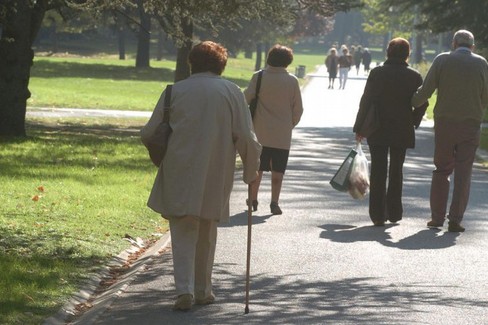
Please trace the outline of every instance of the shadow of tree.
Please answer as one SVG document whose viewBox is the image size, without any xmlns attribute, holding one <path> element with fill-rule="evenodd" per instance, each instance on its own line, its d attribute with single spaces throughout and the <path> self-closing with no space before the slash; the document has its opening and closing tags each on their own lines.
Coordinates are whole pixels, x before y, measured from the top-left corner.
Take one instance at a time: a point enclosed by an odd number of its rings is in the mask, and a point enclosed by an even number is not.
<svg viewBox="0 0 488 325">
<path fill-rule="evenodd" d="M 111 124 L 97 125 L 86 125 L 79 123 L 68 123 L 56 126 L 52 126 L 39 123 L 29 122 L 29 137 L 21 138 L 0 139 L 0 143 L 11 144 L 31 144 L 23 146 L 18 151 L 10 153 L 8 161 L 0 161 L 0 167 L 4 173 L 13 177 L 31 177 L 31 167 L 40 170 L 45 170 L 52 173 L 56 169 L 55 177 L 76 179 L 81 182 L 90 182 L 89 178 L 76 176 L 69 168 L 80 167 L 88 169 L 97 168 L 120 169 L 130 171 L 146 172 L 150 170 L 156 170 L 151 163 L 146 150 L 140 140 L 139 132 L 140 128 L 136 125 L 129 125 L 121 128 Z M 111 159 L 101 159 L 105 156 Z M 14 159 L 16 163 L 10 163 Z"/>
<path fill-rule="evenodd" d="M 145 320 L 149 324 L 407 324 L 404 315 L 415 313 L 426 313 L 417 306 L 427 305 L 442 308 L 451 307 L 460 308 L 469 307 L 484 308 L 488 307 L 488 300 L 460 298 L 441 291 L 446 288 L 420 283 L 401 285 L 385 285 L 373 277 L 357 277 L 328 281 L 307 281 L 304 277 L 300 279 L 301 274 L 289 274 L 282 276 L 262 273 L 252 275 L 250 294 L 249 314 L 244 314 L 245 290 L 245 282 L 243 276 L 230 271 L 235 264 L 215 264 L 214 273 L 219 280 L 214 286 L 217 297 L 216 305 L 196 306 L 190 311 L 186 313 L 170 311 L 176 294 L 172 288 L 165 288 L 163 292 L 153 287 L 146 290 L 134 291 L 111 313 L 110 322 L 121 324 L 131 324 Z M 171 254 L 167 253 L 162 256 L 164 267 L 150 268 L 143 278 L 138 279 L 140 284 L 149 284 L 161 277 L 172 277 Z M 107 319 L 101 318 L 97 324 L 107 323 Z"/>
<path fill-rule="evenodd" d="M 36 60 L 31 73 L 32 77 L 45 78 L 82 78 L 99 79 L 152 81 L 163 82 L 161 81 L 173 82 L 175 72 L 171 69 L 161 68 L 135 68 L 135 66 L 130 66 L 103 64 L 98 64 L 91 62 L 83 63 L 79 62 L 46 60 L 41 58 Z M 56 70 L 56 74 L 52 73 Z"/>
</svg>

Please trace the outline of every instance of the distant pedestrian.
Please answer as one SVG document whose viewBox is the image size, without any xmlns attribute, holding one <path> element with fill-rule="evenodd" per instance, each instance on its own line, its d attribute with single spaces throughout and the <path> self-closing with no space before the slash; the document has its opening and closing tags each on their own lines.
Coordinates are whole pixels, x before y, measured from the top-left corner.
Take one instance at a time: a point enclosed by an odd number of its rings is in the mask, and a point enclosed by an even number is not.
<svg viewBox="0 0 488 325">
<path fill-rule="evenodd" d="M 348 78 L 348 74 L 353 62 L 353 58 L 352 57 L 349 53 L 347 46 L 343 46 L 342 49 L 342 54 L 339 58 L 339 73 L 340 89 L 344 89 Z"/>
<path fill-rule="evenodd" d="M 251 118 L 244 96 L 237 85 L 220 77 L 226 65 L 228 55 L 225 48 L 215 42 L 205 41 L 194 46 L 189 55 L 189 61 L 191 68 L 191 77 L 174 84 L 171 97 L 171 107 L 170 124 L 173 130 L 163 162 L 158 171 L 148 202 L 148 206 L 169 220 L 177 298 L 173 310 L 190 310 L 193 304 L 209 304 L 214 302 L 215 298 L 212 288 L 212 274 L 217 232 L 217 223 L 229 220 L 229 200 L 234 178 L 236 150 L 243 163 L 243 180 L 248 184 L 256 178 L 261 147 L 253 131 Z M 143 138 L 152 136 L 163 118 L 163 105 L 165 93 L 163 92 L 154 112 L 141 134 Z"/>
<path fill-rule="evenodd" d="M 334 85 L 336 77 L 337 77 L 338 65 L 338 58 L 337 51 L 335 48 L 331 48 L 325 60 L 325 65 L 328 71 L 329 83 L 328 89 L 334 89 Z"/>
<path fill-rule="evenodd" d="M 372 59 L 371 54 L 368 48 L 365 48 L 362 55 L 362 61 L 364 68 L 365 73 L 368 74 L 369 74 L 371 61 Z"/>
<path fill-rule="evenodd" d="M 371 174 L 370 181 L 369 214 L 375 226 L 384 226 L 386 220 L 395 223 L 402 219 L 403 215 L 402 195 L 403 179 L 403 167 L 407 149 L 415 147 L 415 139 L 414 128 L 418 127 L 427 107 L 427 103 L 418 103 L 424 105 L 414 110 L 410 101 L 413 94 L 422 83 L 422 78 L 419 72 L 409 67 L 407 62 L 410 51 L 410 46 L 408 41 L 402 38 L 394 38 L 389 43 L 387 50 L 387 59 L 384 64 L 373 69 L 368 77 L 353 130 L 356 134 L 356 139 L 361 141 L 363 136 L 359 131 L 368 112 L 374 105 L 378 112 L 380 127 L 367 140 L 371 157 Z"/>
<path fill-rule="evenodd" d="M 466 30 L 459 30 L 454 35 L 452 42 L 453 51 L 439 54 L 434 60 L 426 76 L 424 85 L 420 87 L 413 97 L 412 104 L 417 105 L 430 97 L 437 88 L 437 98 L 434 110 L 435 149 L 434 158 L 435 170 L 433 170 L 430 197 L 431 219 L 427 224 L 428 227 L 442 227 L 446 218 L 448 200 L 450 189 L 450 175 L 454 172 L 454 186 L 449 210 L 447 215 L 449 232 L 462 232 L 466 229 L 461 225 L 468 203 L 470 191 L 472 168 L 476 153 L 480 140 L 480 126 L 486 109 L 488 105 L 488 65 L 486 59 L 473 53 L 474 45 L 474 37 L 472 33 Z"/>
<path fill-rule="evenodd" d="M 297 78 L 292 74 L 288 73 L 286 69 L 293 60 L 293 53 L 291 48 L 277 44 L 270 49 L 267 58 L 267 66 L 263 71 L 256 112 L 253 120 L 255 130 L 258 140 L 263 146 L 258 178 L 251 185 L 251 197 L 253 210 L 257 210 L 258 204 L 258 192 L 264 171 L 271 171 L 271 197 L 270 210 L 273 215 L 281 215 L 282 211 L 279 205 L 279 199 L 283 180 L 287 165 L 291 145 L 292 131 L 300 120 L 303 110 L 300 88 Z M 258 73 L 255 73 L 244 93 L 248 104 L 255 96 Z"/>
<path fill-rule="evenodd" d="M 357 75 L 359 74 L 360 66 L 360 65 L 362 61 L 363 51 L 361 46 L 357 46 L 356 51 L 355 51 L 353 56 L 354 62 L 354 64 L 356 68 Z"/>
</svg>

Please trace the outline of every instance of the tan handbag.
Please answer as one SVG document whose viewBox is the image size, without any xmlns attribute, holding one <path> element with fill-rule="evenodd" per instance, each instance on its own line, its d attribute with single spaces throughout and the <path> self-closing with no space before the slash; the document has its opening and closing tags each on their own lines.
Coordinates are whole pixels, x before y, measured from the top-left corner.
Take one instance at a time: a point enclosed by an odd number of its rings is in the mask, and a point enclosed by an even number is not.
<svg viewBox="0 0 488 325">
<path fill-rule="evenodd" d="M 167 85 L 165 92 L 163 115 L 163 120 L 157 127 L 153 134 L 149 137 L 145 139 L 143 137 L 142 141 L 148 151 L 151 160 L 155 166 L 160 167 L 162 163 L 164 157 L 167 150 L 169 139 L 172 133 L 172 129 L 169 123 L 170 119 L 170 109 L 171 95 L 172 85 Z"/>
</svg>

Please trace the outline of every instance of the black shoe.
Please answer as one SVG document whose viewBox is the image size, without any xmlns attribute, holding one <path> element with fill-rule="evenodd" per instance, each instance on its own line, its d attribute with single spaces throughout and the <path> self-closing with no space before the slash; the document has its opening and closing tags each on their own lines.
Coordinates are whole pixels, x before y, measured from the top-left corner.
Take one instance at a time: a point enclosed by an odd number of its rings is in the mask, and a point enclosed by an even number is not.
<svg viewBox="0 0 488 325">
<path fill-rule="evenodd" d="M 459 224 L 461 223 L 450 221 L 449 220 L 448 227 L 448 232 L 464 232 L 465 230 L 466 229 Z"/>
<path fill-rule="evenodd" d="M 390 217 L 389 219 L 388 217 L 388 221 L 392 223 L 398 223 L 401 219 L 402 221 L 402 217 L 398 217 L 394 218 Z"/>
<path fill-rule="evenodd" d="M 278 203 L 274 202 L 271 202 L 270 207 L 270 208 L 272 215 L 281 215 L 282 213 L 282 211 L 279 206 Z"/>
<path fill-rule="evenodd" d="M 252 200 L 252 211 L 257 211 L 258 203 L 258 201 L 256 200 Z M 246 206 L 249 206 L 249 202 L 246 198 Z"/>
<path fill-rule="evenodd" d="M 375 221 L 373 222 L 374 226 L 381 227 L 385 225 L 385 222 L 383 221 Z"/>
<path fill-rule="evenodd" d="M 432 220 L 427 223 L 427 227 L 432 228 L 439 228 L 443 227 L 443 222 L 440 222 Z"/>
</svg>

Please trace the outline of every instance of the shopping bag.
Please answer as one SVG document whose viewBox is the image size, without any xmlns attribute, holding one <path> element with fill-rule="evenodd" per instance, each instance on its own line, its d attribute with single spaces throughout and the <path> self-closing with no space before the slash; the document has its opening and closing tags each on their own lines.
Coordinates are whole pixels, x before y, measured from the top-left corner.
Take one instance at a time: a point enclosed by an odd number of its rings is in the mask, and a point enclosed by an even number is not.
<svg viewBox="0 0 488 325">
<path fill-rule="evenodd" d="M 355 199 L 364 199 L 369 192 L 370 185 L 369 174 L 369 166 L 368 161 L 363 151 L 362 152 L 361 142 L 358 141 L 355 149 L 357 153 L 354 158 L 352 164 L 351 172 L 349 176 L 349 187 L 348 191 L 351 196 Z"/>
<path fill-rule="evenodd" d="M 354 159 L 358 152 L 354 149 L 351 150 L 333 177 L 330 182 L 331 186 L 335 189 L 342 192 L 347 192 L 349 189 L 349 180 L 353 165 L 352 164 Z"/>
</svg>

